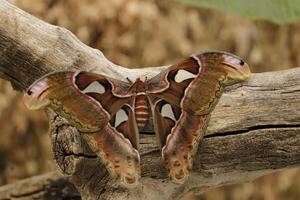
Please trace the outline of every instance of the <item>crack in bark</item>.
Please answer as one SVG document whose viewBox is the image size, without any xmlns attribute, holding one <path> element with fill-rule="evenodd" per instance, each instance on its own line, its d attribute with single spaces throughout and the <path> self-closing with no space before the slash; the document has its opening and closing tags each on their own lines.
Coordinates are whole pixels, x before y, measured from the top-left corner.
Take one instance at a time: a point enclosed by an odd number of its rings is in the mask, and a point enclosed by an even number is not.
<svg viewBox="0 0 300 200">
<path fill-rule="evenodd" d="M 89 155 L 82 153 L 78 153 L 70 152 L 66 153 L 68 152 L 64 152 L 62 156 L 67 157 L 74 156 L 76 158 L 85 158 L 94 159 L 98 159 L 98 156 L 94 155 Z"/>
<path fill-rule="evenodd" d="M 247 133 L 254 131 L 270 129 L 285 129 L 296 128 L 300 128 L 300 124 L 278 124 L 270 125 L 272 124 L 268 124 L 264 125 L 260 125 L 252 126 L 244 128 L 242 128 L 238 130 L 228 131 L 222 132 L 218 132 L 208 135 L 204 136 L 204 138 L 208 138 L 223 137 L 235 135 L 239 135 Z"/>
</svg>

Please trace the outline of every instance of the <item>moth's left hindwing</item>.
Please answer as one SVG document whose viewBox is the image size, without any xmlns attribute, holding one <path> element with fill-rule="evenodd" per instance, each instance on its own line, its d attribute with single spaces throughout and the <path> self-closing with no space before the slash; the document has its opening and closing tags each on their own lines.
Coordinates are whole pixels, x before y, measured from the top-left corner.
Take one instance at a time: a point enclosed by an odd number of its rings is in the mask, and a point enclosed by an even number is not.
<svg viewBox="0 0 300 200">
<path fill-rule="evenodd" d="M 67 119 L 69 123 L 77 128 L 80 132 L 85 133 L 88 142 L 93 149 L 101 158 L 103 162 L 112 176 L 120 180 L 123 185 L 129 187 L 137 184 L 140 176 L 140 169 L 138 147 L 138 130 L 133 109 L 133 98 L 128 93 L 129 83 L 117 81 L 100 75 L 86 72 L 68 71 L 62 71 L 49 74 L 35 82 L 29 88 L 24 96 L 24 101 L 28 108 L 33 109 L 39 109 L 45 107 L 49 107 L 62 116 Z"/>
<path fill-rule="evenodd" d="M 148 86 L 149 99 L 151 103 L 153 119 L 154 129 L 159 139 L 161 145 L 163 158 L 170 177 L 174 182 L 179 183 L 185 182 L 192 167 L 192 157 L 196 152 L 198 145 L 204 134 L 212 111 L 219 99 L 225 86 L 236 81 L 244 80 L 249 77 L 250 73 L 248 65 L 238 57 L 224 52 L 208 52 L 194 55 L 182 62 L 169 68 L 146 82 Z"/>
</svg>

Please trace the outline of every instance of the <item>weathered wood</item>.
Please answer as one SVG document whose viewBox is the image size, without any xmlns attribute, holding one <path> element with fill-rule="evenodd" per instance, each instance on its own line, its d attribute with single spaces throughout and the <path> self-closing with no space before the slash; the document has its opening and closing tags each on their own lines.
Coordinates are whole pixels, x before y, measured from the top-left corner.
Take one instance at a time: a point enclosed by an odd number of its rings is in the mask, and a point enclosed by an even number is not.
<svg viewBox="0 0 300 200">
<path fill-rule="evenodd" d="M 46 200 L 53 199 L 77 200 L 81 199 L 80 195 L 74 186 L 67 178 L 63 177 L 61 173 L 57 172 L 53 172 L 51 173 L 34 177 L 20 181 L 15 184 L 11 184 L 4 186 L 0 188 L 0 200 L 6 200 L 15 199 L 13 200 L 35 199 Z"/>
<path fill-rule="evenodd" d="M 252 180 L 262 175 L 282 169 L 300 166 L 300 68 L 280 72 L 253 74 L 250 80 L 244 83 L 230 87 L 226 91 L 212 115 L 207 134 L 201 145 L 195 158 L 194 169 L 189 181 L 184 185 L 175 185 L 168 180 L 162 164 L 158 147 L 153 135 L 141 134 L 142 176 L 140 187 L 130 190 L 115 187 L 109 180 L 108 175 L 96 156 L 89 148 L 80 134 L 63 119 L 51 111 L 48 112 L 51 124 L 51 137 L 55 158 L 61 171 L 74 183 L 84 199 L 177 199 L 189 192 L 201 192 L 211 187 L 248 181 Z M 125 79 L 127 76 L 133 80 L 139 76 L 145 75 L 151 77 L 164 68 L 127 69 L 109 62 L 100 51 L 89 47 L 80 42 L 75 36 L 66 29 L 48 24 L 20 10 L 4 0 L 0 0 L 0 77 L 11 81 L 15 89 L 24 90 L 35 80 L 49 71 L 74 68 L 100 73 L 106 75 Z M 11 185 L 0 190 L 0 199 L 14 199 L 10 191 Z M 62 187 L 61 182 L 52 182 L 58 188 Z M 32 183 L 31 179 L 26 183 Z"/>
</svg>

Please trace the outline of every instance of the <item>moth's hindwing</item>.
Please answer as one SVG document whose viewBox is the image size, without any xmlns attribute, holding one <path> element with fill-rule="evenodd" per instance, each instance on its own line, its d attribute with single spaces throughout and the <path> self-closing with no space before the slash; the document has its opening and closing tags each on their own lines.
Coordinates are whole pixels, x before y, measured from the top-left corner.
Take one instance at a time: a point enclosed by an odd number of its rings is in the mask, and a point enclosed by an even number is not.
<svg viewBox="0 0 300 200">
<path fill-rule="evenodd" d="M 250 71 L 248 65 L 238 57 L 224 52 L 208 52 L 194 55 L 182 62 L 169 68 L 148 81 L 149 98 L 151 103 L 155 131 L 159 139 L 161 145 L 163 158 L 167 169 L 172 180 L 177 183 L 183 183 L 187 180 L 189 172 L 192 168 L 192 157 L 196 152 L 198 145 L 204 134 L 209 120 L 210 115 L 221 95 L 225 86 L 229 84 L 247 79 L 250 75 Z"/>
<path fill-rule="evenodd" d="M 137 185 L 140 177 L 140 159 L 138 149 L 138 129 L 136 124 L 132 107 L 126 104 L 120 110 L 116 112 L 113 123 L 109 123 L 104 129 L 98 132 L 87 134 L 85 136 L 93 149 L 102 159 L 112 177 L 118 179 L 121 184 L 126 187 L 133 187 Z"/>
</svg>

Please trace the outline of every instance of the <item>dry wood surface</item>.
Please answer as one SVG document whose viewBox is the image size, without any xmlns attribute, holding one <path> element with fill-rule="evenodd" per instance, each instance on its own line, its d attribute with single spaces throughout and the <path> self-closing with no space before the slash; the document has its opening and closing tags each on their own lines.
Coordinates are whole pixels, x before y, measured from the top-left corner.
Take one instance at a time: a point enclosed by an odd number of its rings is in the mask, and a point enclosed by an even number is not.
<svg viewBox="0 0 300 200">
<path fill-rule="evenodd" d="M 158 146 L 153 134 L 141 134 L 141 152 L 142 176 L 141 183 L 137 188 L 129 190 L 116 187 L 109 180 L 107 173 L 95 155 L 89 148 L 81 135 L 63 119 L 50 110 L 48 112 L 51 125 L 51 137 L 54 155 L 60 170 L 65 176 L 57 172 L 24 180 L 13 185 L 4 186 L 0 188 L 0 199 L 79 199 L 78 195 L 71 183 L 75 185 L 83 199 L 178 199 L 191 192 L 199 193 L 211 188 L 224 185 L 250 181 L 260 176 L 276 171 L 300 166 L 300 67 L 294 69 L 276 72 L 253 74 L 249 80 L 241 84 L 228 87 L 212 115 L 207 134 L 202 142 L 194 159 L 194 166 L 193 171 L 187 183 L 183 185 L 177 185 L 170 182 L 163 167 Z M 128 76 L 132 79 L 144 75 L 150 77 L 161 71 L 165 67 L 137 69 L 128 69 L 114 64 L 105 58 L 101 51 L 89 47 L 82 43 L 69 31 L 63 28 L 48 24 L 26 13 L 4 0 L 0 0 L 0 77 L 10 81 L 15 90 L 23 91 L 34 81 L 43 75 L 54 70 L 70 69 L 74 68 L 103 74 L 111 77 L 124 79 Z"/>
</svg>

